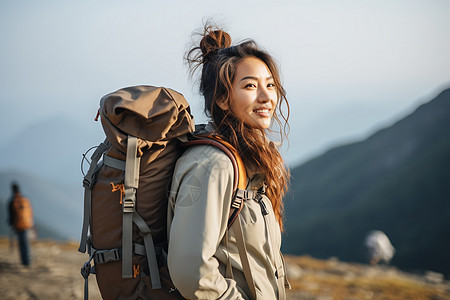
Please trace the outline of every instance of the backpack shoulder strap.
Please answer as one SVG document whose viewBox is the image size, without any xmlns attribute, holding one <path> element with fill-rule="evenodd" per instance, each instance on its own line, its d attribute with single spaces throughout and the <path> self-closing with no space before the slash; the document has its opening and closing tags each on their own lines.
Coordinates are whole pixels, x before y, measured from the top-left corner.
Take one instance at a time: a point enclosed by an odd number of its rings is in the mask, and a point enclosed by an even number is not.
<svg viewBox="0 0 450 300">
<path fill-rule="evenodd" d="M 189 141 L 183 144 L 187 147 L 197 145 L 210 145 L 220 149 L 222 151 L 229 157 L 233 165 L 235 172 L 234 188 L 246 189 L 247 183 L 247 178 L 245 166 L 242 159 L 235 148 L 229 143 L 223 139 L 218 136 L 201 136 L 203 137 L 198 137 Z"/>
<path fill-rule="evenodd" d="M 245 190 L 247 187 L 247 175 L 244 163 L 241 157 L 235 148 L 229 143 L 225 140 L 218 136 L 209 136 L 208 138 L 214 141 L 220 143 L 215 146 L 222 150 L 232 161 L 233 165 L 236 163 L 237 172 L 235 176 L 235 189 L 240 189 Z"/>
<path fill-rule="evenodd" d="M 244 200 L 248 198 L 248 194 L 246 190 L 247 184 L 247 176 L 245 166 L 241 157 L 235 148 L 221 137 L 217 136 L 208 135 L 194 138 L 188 142 L 184 143 L 185 146 L 204 145 L 210 145 L 220 149 L 222 151 L 227 155 L 232 163 L 234 171 L 234 182 L 233 186 L 234 194 L 229 217 L 227 227 L 227 229 L 230 229 L 243 207 Z"/>
</svg>

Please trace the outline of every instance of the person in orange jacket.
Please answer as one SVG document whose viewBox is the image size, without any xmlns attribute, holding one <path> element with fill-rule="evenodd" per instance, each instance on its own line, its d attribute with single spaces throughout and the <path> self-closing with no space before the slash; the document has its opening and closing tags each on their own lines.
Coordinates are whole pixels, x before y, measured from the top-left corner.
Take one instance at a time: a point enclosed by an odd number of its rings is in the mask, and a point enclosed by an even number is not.
<svg viewBox="0 0 450 300">
<path fill-rule="evenodd" d="M 31 263 L 31 250 L 29 234 L 30 234 L 30 229 L 33 228 L 34 223 L 33 220 L 33 212 L 31 204 L 28 198 L 22 196 L 19 185 L 14 182 L 11 185 L 12 191 L 12 195 L 11 199 L 9 203 L 9 213 L 8 222 L 9 224 L 15 232 L 18 238 L 21 261 L 24 266 L 29 266 Z"/>
</svg>

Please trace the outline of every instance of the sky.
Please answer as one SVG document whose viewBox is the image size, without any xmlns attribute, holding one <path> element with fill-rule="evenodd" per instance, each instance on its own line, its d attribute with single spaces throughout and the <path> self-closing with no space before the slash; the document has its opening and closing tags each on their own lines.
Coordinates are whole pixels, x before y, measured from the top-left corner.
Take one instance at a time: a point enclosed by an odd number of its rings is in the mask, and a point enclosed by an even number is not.
<svg viewBox="0 0 450 300">
<path fill-rule="evenodd" d="M 333 146 L 361 139 L 409 114 L 419 105 L 430 100 L 450 85 L 450 0 L 406 0 L 374 1 L 356 0 L 324 1 L 318 0 L 300 1 L 225 1 L 122 1 L 2 0 L 0 4 L 0 94 L 2 116 L 0 120 L 0 146 L 36 122 L 57 117 L 70 119 L 94 127 L 101 126 L 93 121 L 101 96 L 123 87 L 141 84 L 170 87 L 184 94 L 191 104 L 196 123 L 205 123 L 201 96 L 197 92 L 196 78 L 190 78 L 183 57 L 193 42 L 192 33 L 200 28 L 206 19 L 212 19 L 227 30 L 235 43 L 249 38 L 253 39 L 275 57 L 279 63 L 291 110 L 289 146 L 282 149 L 288 163 L 294 165 L 314 156 Z"/>
</svg>

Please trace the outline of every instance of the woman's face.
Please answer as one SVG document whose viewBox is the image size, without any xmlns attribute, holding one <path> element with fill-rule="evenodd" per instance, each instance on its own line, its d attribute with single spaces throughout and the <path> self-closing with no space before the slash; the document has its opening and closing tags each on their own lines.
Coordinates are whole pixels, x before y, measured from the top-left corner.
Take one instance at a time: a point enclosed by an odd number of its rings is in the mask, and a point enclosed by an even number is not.
<svg viewBox="0 0 450 300">
<path fill-rule="evenodd" d="M 270 127 L 273 114 L 277 104 L 277 90 L 270 72 L 265 63 L 259 59 L 254 57 L 245 57 L 237 65 L 235 76 L 231 86 L 230 108 L 233 114 L 239 119 L 245 123 L 259 129 L 266 129 Z"/>
</svg>

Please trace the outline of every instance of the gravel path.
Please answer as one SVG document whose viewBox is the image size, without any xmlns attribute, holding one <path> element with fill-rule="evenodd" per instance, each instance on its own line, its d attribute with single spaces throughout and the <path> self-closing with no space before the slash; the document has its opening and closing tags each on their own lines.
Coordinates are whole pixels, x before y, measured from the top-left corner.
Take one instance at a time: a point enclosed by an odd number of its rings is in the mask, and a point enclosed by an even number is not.
<svg viewBox="0 0 450 300">
<path fill-rule="evenodd" d="M 21 265 L 17 247 L 11 249 L 7 239 L 0 239 L 0 298 L 5 300 L 46 299 L 44 300 L 61 299 L 83 299 L 84 281 L 80 273 L 80 269 L 84 262 L 87 256 L 77 252 L 77 245 L 74 243 L 58 243 L 41 241 L 32 243 L 32 263 L 28 268 Z M 95 280 L 94 276 L 90 276 L 89 281 L 90 296 L 89 299 L 94 300 L 101 299 Z"/>
</svg>

